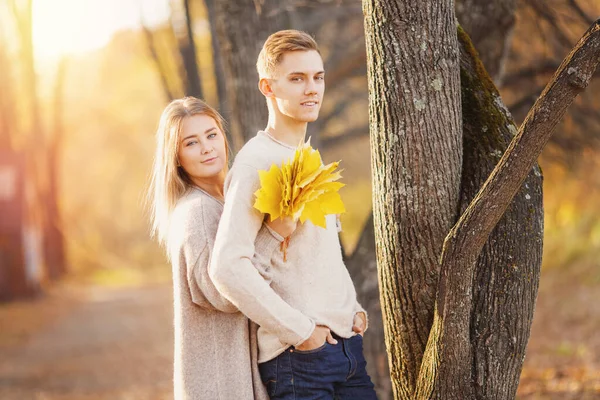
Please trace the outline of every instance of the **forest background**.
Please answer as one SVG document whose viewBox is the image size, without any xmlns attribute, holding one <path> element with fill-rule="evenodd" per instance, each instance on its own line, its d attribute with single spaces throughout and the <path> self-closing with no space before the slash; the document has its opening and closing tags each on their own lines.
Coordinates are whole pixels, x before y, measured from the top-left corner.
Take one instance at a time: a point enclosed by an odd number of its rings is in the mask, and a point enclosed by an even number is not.
<svg viewBox="0 0 600 400">
<path fill-rule="evenodd" d="M 227 119 L 237 111 L 227 91 L 236 85 L 255 85 L 255 81 L 234 82 L 224 74 L 221 64 L 227 57 L 242 58 L 252 67 L 257 49 L 219 45 L 218 17 L 211 1 L 28 1 L 8 0 L 0 2 L 0 154 L 22 166 L 22 248 L 25 254 L 18 262 L 1 252 L 0 285 L 3 301 L 36 297 L 63 283 L 128 287 L 170 282 L 170 269 L 162 251 L 149 236 L 148 216 L 144 201 L 155 146 L 154 135 L 160 113 L 170 99 L 194 93 L 221 110 Z M 597 332 L 600 321 L 600 222 L 600 81 L 597 77 L 573 105 L 539 160 L 544 174 L 544 255 L 538 303 L 519 393 L 523 398 L 555 393 L 589 395 L 600 393 L 600 340 Z M 276 2 L 254 1 L 255 11 L 267 16 L 285 15 L 290 28 L 304 29 L 315 35 L 322 48 L 327 74 L 327 93 L 319 121 L 309 128 L 326 161 L 342 160 L 346 186 L 341 192 L 348 211 L 343 217 L 342 241 L 346 252 L 350 256 L 371 213 L 371 183 L 365 43 L 360 1 L 300 1 Z M 517 122 L 521 122 L 564 56 L 600 12 L 598 0 L 520 0 L 516 2 L 514 26 L 502 72 L 494 73 L 500 93 Z M 237 149 L 245 138 L 231 125 L 232 142 Z M 254 42 L 261 43 L 269 32 L 258 32 Z M 2 209 L 0 218 L 8 218 L 9 208 Z M 0 192 L 5 178 L 0 172 Z"/>
</svg>

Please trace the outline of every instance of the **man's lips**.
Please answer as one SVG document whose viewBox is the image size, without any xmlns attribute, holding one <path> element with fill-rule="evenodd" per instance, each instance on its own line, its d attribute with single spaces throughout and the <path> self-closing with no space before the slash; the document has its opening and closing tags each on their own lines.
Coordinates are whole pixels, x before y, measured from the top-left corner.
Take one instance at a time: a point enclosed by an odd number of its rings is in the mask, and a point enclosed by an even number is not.
<svg viewBox="0 0 600 400">
<path fill-rule="evenodd" d="M 308 100 L 310 101 L 305 101 L 301 103 L 301 105 L 306 106 L 316 106 L 319 102 L 316 100 Z"/>
</svg>

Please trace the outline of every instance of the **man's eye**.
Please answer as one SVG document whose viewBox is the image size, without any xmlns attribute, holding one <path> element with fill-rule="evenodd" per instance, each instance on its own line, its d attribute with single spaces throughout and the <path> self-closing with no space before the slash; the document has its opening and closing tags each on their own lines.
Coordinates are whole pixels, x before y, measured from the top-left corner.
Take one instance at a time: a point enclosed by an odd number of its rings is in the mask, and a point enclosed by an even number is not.
<svg viewBox="0 0 600 400">
<path fill-rule="evenodd" d="M 302 78 L 298 77 L 294 77 L 290 79 L 292 80 L 290 81 L 298 82 L 302 80 Z"/>
<path fill-rule="evenodd" d="M 319 80 L 324 80 L 324 76 L 318 76 L 314 79 Z"/>
</svg>

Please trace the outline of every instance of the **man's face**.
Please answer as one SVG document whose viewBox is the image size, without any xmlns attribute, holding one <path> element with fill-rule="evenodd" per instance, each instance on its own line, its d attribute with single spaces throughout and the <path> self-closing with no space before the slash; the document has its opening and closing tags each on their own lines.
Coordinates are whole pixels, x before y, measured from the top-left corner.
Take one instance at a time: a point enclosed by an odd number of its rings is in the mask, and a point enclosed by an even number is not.
<svg viewBox="0 0 600 400">
<path fill-rule="evenodd" d="M 322 58 L 316 50 L 288 52 L 284 55 L 279 65 L 275 68 L 274 77 L 270 79 L 271 87 L 279 112 L 288 117 L 300 122 L 311 122 L 317 120 L 325 89 L 325 76 Z"/>
</svg>

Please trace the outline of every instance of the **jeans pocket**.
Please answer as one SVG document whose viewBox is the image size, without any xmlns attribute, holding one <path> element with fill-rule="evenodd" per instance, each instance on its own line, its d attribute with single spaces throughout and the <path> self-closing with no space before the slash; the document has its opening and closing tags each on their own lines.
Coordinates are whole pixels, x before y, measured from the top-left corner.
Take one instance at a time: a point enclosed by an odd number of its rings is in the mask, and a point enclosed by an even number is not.
<svg viewBox="0 0 600 400">
<path fill-rule="evenodd" d="M 308 350 L 299 350 L 295 348 L 294 347 L 294 352 L 298 353 L 299 354 L 313 354 L 319 352 L 323 350 L 328 346 L 328 342 L 326 340 L 325 343 L 321 346 L 314 349 Z"/>
<path fill-rule="evenodd" d="M 278 363 L 279 356 L 269 361 L 259 364 L 259 369 L 261 380 L 266 387 L 267 393 L 270 397 L 274 397 L 277 387 Z"/>
</svg>

